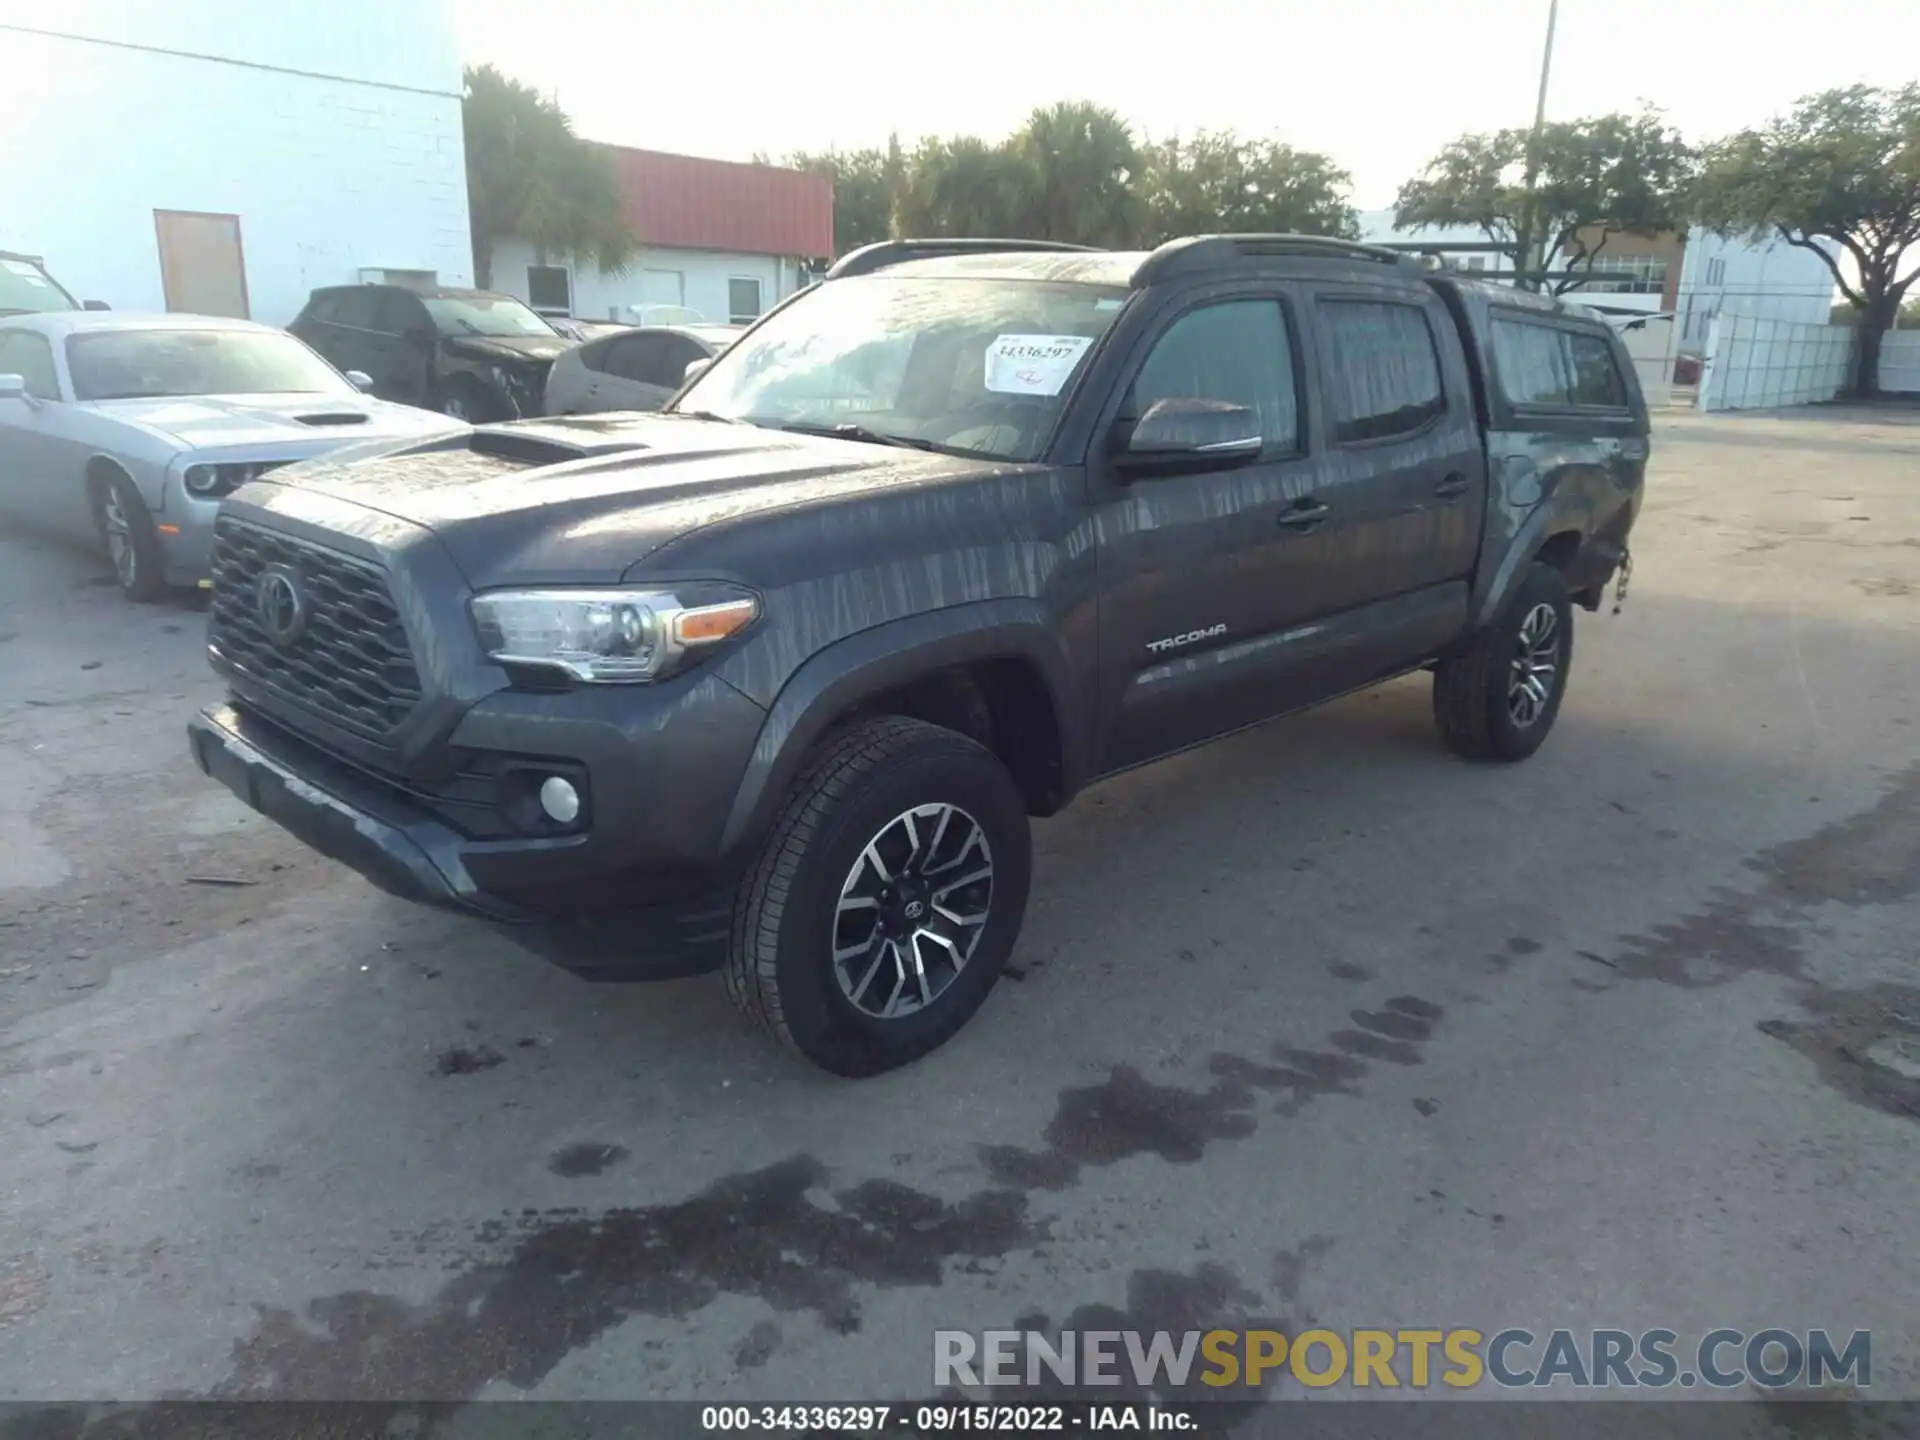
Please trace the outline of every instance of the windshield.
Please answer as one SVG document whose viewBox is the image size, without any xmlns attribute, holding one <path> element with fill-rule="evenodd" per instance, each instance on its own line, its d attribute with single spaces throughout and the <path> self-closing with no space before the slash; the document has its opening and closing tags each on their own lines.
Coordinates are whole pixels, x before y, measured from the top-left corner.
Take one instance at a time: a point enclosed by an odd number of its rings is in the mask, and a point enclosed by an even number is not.
<svg viewBox="0 0 1920 1440">
<path fill-rule="evenodd" d="M 68 337 L 66 349 L 76 400 L 85 401 L 168 396 L 301 393 L 355 393 L 342 376 L 296 339 L 270 332 L 183 328 L 88 333 Z"/>
<path fill-rule="evenodd" d="M 39 313 L 77 310 L 81 308 L 40 266 L 30 261 L 12 258 L 0 258 L 0 315 L 9 314 Z"/>
<path fill-rule="evenodd" d="M 778 428 L 841 430 L 853 439 L 887 440 L 1019 461 L 1035 460 L 1049 439 L 1071 381 L 1091 348 L 1119 313 L 1127 293 L 1119 288 L 992 278 L 906 277 L 881 275 L 826 283 L 777 313 L 728 349 L 672 408 Z"/>
<path fill-rule="evenodd" d="M 555 337 L 556 331 L 536 313 L 517 300 L 502 296 L 475 295 L 471 296 L 424 296 L 422 301 L 439 331 L 446 335 L 475 335 L 493 337 Z"/>
</svg>

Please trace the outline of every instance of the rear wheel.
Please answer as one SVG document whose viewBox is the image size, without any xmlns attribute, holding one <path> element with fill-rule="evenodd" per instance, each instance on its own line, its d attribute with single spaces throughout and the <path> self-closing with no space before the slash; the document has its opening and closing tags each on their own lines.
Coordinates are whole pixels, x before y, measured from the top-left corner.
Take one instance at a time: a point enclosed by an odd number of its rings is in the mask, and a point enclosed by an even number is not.
<svg viewBox="0 0 1920 1440">
<path fill-rule="evenodd" d="M 1463 653 L 1443 661 L 1435 671 L 1433 700 L 1436 722 L 1446 746 L 1466 758 L 1514 761 L 1529 757 L 1540 747 L 1553 725 L 1564 696 L 1572 654 L 1573 624 L 1571 601 L 1562 575 L 1550 565 L 1533 563 L 1496 621 L 1478 634 Z"/>
<path fill-rule="evenodd" d="M 163 560 L 158 537 L 150 514 L 135 486 L 125 475 L 112 475 L 97 484 L 94 497 L 95 516 L 120 588 L 128 600 L 146 604 L 163 599 L 170 590 L 163 578 Z"/>
<path fill-rule="evenodd" d="M 904 1065 L 943 1045 L 977 1011 L 1000 974 L 1021 926 L 1029 886 L 1031 854 L 1024 800 L 1008 772 L 986 748 L 955 732 L 903 716 L 854 723 L 825 741 L 795 787 L 737 898 L 725 980 L 736 1006 L 788 1048 L 835 1074 L 862 1078 Z"/>
</svg>

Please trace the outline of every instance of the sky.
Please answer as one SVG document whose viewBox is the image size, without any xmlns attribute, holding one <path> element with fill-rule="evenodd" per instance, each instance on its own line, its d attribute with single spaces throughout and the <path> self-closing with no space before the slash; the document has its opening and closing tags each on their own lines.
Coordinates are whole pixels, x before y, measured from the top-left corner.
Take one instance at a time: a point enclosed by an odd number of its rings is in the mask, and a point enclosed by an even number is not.
<svg viewBox="0 0 1920 1440">
<path fill-rule="evenodd" d="M 1015 129 L 1034 107 L 1069 98 L 1111 106 L 1145 135 L 1223 128 L 1327 153 L 1354 176 L 1353 200 L 1361 210 L 1389 207 L 1397 189 L 1443 142 L 1462 132 L 1531 123 L 1546 25 L 1547 0 L 1452 0 L 1444 7 L 1378 0 L 1180 0 L 1179 5 L 1077 0 L 969 0 L 959 5 L 821 0 L 786 6 L 739 0 L 541 0 L 446 0 L 465 63 L 489 63 L 555 97 L 588 139 L 728 159 L 870 145 L 966 132 L 995 139 Z M 1561 0 L 1548 98 L 1548 118 L 1567 119 L 1655 102 L 1690 139 L 1708 139 L 1764 120 L 1807 92 L 1853 83 L 1895 84 L 1920 77 L 1920 11 L 1908 0 Z"/>
</svg>

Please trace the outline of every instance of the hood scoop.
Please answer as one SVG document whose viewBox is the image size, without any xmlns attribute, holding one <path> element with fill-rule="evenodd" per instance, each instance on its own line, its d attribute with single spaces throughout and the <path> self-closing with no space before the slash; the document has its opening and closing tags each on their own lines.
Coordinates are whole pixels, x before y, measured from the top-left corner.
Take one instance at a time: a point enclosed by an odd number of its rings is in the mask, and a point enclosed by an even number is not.
<svg viewBox="0 0 1920 1440">
<path fill-rule="evenodd" d="M 362 412 L 335 412 L 298 415 L 291 417 L 299 424 L 315 427 L 334 427 L 368 424 L 370 417 Z"/>
</svg>

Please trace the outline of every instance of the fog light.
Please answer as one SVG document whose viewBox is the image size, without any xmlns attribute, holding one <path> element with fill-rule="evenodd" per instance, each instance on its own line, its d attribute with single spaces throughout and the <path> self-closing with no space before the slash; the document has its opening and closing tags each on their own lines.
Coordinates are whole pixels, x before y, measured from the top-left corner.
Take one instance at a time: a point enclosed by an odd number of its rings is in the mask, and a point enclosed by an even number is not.
<svg viewBox="0 0 1920 1440">
<path fill-rule="evenodd" d="M 567 780 L 558 776 L 551 776 L 541 784 L 538 795 L 541 808 L 550 819 L 561 824 L 571 824 L 580 814 L 580 797 L 574 785 Z"/>
</svg>

